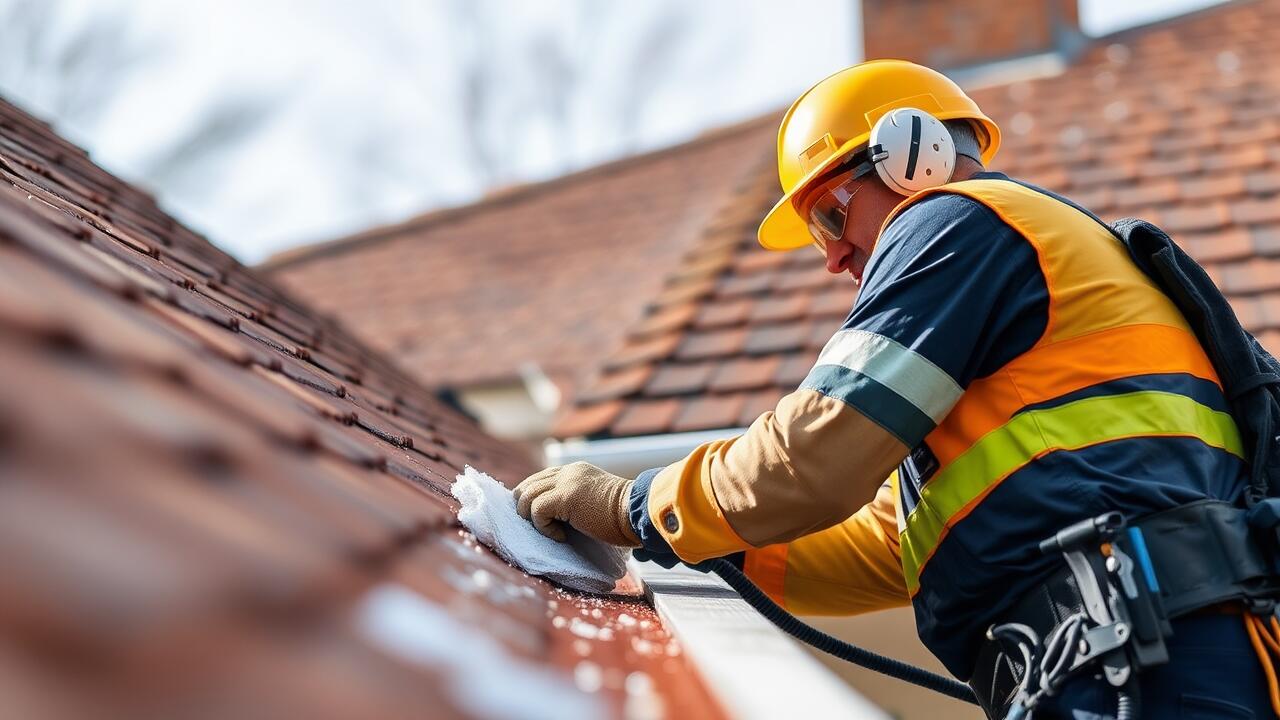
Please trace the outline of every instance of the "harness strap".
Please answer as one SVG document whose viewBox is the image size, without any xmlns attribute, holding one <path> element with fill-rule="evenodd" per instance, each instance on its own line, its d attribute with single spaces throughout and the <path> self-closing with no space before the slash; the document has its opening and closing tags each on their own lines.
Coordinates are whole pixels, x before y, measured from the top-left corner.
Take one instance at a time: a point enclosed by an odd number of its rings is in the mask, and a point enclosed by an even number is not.
<svg viewBox="0 0 1280 720">
<path fill-rule="evenodd" d="M 1260 372 L 1238 380 L 1232 386 L 1228 394 L 1228 399 L 1232 401 L 1236 400 L 1245 394 L 1258 388 L 1273 385 L 1280 385 L 1280 375 L 1270 372 Z"/>
<path fill-rule="evenodd" d="M 1167 615 L 1171 619 L 1220 602 L 1237 600 L 1244 601 L 1275 597 L 1280 587 L 1269 551 L 1249 527 L 1247 511 L 1221 501 L 1205 500 L 1151 515 L 1136 523 L 1145 537 L 1147 550 L 1159 582 L 1159 593 Z"/>
</svg>

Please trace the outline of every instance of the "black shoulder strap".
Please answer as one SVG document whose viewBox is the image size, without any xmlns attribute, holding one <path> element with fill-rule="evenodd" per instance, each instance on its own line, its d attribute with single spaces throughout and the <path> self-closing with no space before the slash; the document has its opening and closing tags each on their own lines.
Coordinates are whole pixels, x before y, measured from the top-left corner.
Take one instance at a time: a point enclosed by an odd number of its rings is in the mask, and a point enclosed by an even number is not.
<svg viewBox="0 0 1280 720">
<path fill-rule="evenodd" d="M 1136 265 L 1170 297 L 1192 327 L 1216 369 L 1240 430 L 1250 464 L 1251 486 L 1247 500 L 1250 505 L 1264 498 L 1280 495 L 1280 374 L 1280 363 L 1249 333 L 1241 326 L 1230 304 L 1203 268 L 1180 248 L 1166 233 L 1151 223 L 1128 217 L 1109 227 L 1125 246 Z"/>
</svg>

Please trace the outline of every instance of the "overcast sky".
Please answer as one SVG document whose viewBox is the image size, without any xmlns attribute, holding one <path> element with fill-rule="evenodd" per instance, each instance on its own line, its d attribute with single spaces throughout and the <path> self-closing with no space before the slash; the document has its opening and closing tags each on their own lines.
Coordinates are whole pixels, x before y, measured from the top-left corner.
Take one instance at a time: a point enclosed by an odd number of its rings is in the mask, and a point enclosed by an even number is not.
<svg viewBox="0 0 1280 720">
<path fill-rule="evenodd" d="M 47 86 L 58 78 L 0 71 L 0 92 L 50 120 L 113 171 L 145 184 L 159 153 L 182 142 L 186 131 L 231 101 L 252 109 L 253 123 L 223 133 L 215 151 L 153 189 L 169 209 L 246 262 L 256 262 L 287 246 L 336 237 L 436 207 L 475 199 L 490 185 L 535 180 L 629 153 L 677 142 L 706 129 L 779 108 L 817 79 L 861 58 L 857 0 L 716 0 L 619 3 L 585 0 L 361 0 L 0 0 L 11 7 L 55 4 L 57 33 L 118 20 L 112 40 L 138 49 L 138 58 L 91 119 L 59 117 Z M 1082 24 L 1094 36 L 1215 2 L 1211 0 L 1081 0 Z M 477 77 L 487 89 L 478 96 L 490 120 L 479 135 L 467 135 L 473 124 L 459 104 Z M 497 154 L 484 169 L 476 161 L 476 147 Z M 11 23 L 0 29 L 0 44 L 13 40 Z"/>
</svg>

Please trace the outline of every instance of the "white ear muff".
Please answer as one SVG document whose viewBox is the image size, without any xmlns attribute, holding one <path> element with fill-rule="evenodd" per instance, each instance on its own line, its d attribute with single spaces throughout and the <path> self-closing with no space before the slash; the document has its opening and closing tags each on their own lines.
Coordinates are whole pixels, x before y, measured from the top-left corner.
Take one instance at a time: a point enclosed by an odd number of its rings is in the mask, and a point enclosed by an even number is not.
<svg viewBox="0 0 1280 720">
<path fill-rule="evenodd" d="M 956 164 L 956 155 L 954 141 L 943 123 L 927 112 L 914 108 L 900 108 L 883 115 L 872 129 L 869 141 L 870 158 L 883 182 L 898 193 L 909 196 L 919 191 L 944 184 L 950 180 Z"/>
</svg>

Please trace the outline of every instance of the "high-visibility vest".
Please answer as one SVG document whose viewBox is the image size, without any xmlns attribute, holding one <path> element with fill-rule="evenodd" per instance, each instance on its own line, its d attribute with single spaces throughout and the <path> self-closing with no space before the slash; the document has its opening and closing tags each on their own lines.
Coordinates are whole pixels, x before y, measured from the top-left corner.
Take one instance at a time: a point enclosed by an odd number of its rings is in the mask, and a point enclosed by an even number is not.
<svg viewBox="0 0 1280 720">
<path fill-rule="evenodd" d="M 966 195 L 989 208 L 1033 246 L 1048 289 L 1048 320 L 1043 334 L 1033 346 L 993 374 L 973 381 L 947 416 L 923 441 L 929 456 L 927 476 L 900 471 L 898 511 L 903 570 L 913 598 L 920 590 L 922 572 L 986 497 L 1019 471 L 1053 454 L 1076 452 L 1115 441 L 1157 437 L 1191 438 L 1238 458 L 1244 455 L 1237 426 L 1226 410 L 1216 371 L 1188 325 L 1171 301 L 1130 261 L 1123 246 L 1100 222 L 1059 199 L 1009 180 L 981 179 L 954 183 L 914 195 L 899 206 L 886 224 L 905 208 L 937 191 Z M 1219 393 L 1216 398 L 1167 378 L 1182 378 Z M 1045 537 L 1061 528 L 1043 527 Z"/>
</svg>

